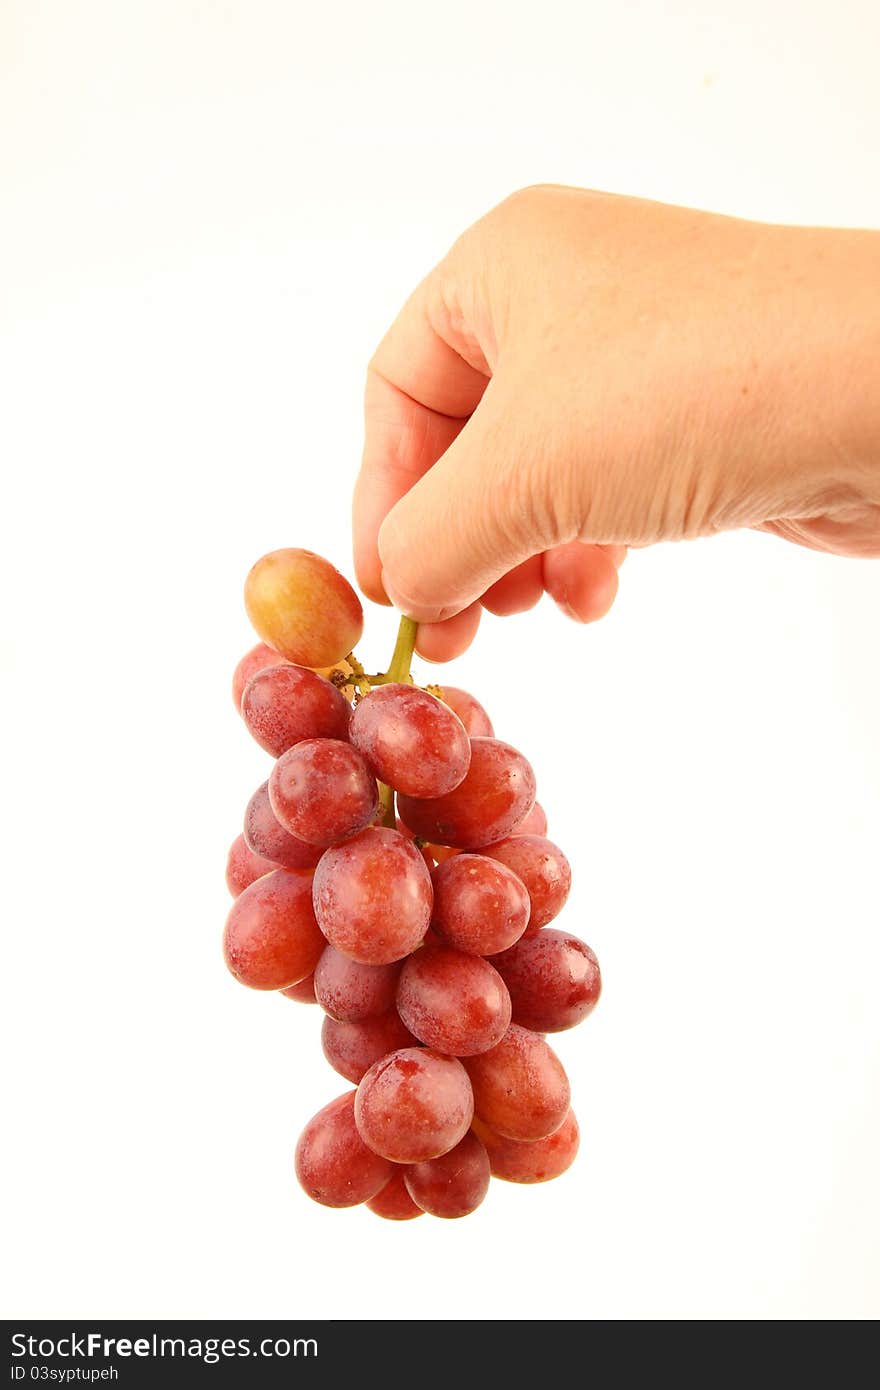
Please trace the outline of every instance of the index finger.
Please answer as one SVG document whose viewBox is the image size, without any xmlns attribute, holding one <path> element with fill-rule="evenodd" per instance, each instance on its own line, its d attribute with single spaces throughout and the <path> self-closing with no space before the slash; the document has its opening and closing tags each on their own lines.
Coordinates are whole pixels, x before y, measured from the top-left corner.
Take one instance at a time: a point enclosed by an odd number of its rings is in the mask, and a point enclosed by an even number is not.
<svg viewBox="0 0 880 1390">
<path fill-rule="evenodd" d="M 365 443 L 361 469 L 354 489 L 353 534 L 356 576 L 363 591 L 374 601 L 388 602 L 382 587 L 377 538 L 382 521 L 398 500 L 428 471 L 453 442 L 480 401 L 489 379 L 489 371 L 479 352 L 458 341 L 447 309 L 436 303 L 437 293 L 430 276 L 408 301 L 377 350 L 369 367 L 365 397 Z"/>
</svg>

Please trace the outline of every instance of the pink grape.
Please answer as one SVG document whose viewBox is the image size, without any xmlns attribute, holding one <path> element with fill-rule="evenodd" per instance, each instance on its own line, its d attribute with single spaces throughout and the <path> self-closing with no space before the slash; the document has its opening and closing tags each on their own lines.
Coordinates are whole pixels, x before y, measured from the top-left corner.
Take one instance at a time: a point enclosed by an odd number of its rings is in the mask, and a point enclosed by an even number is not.
<svg viewBox="0 0 880 1390">
<path fill-rule="evenodd" d="M 511 1019 L 511 1004 L 507 989 L 497 971 L 486 960 L 444 946 L 426 947 L 409 957 L 403 966 L 397 991 L 397 1010 L 410 1032 L 429 1047 L 446 1055 L 469 1056 L 486 1051 L 496 1045 L 505 1034 Z"/>
<path fill-rule="evenodd" d="M 313 1004 L 317 1003 L 314 985 L 314 972 L 296 984 L 279 991 L 284 997 L 301 1003 Z"/>
<path fill-rule="evenodd" d="M 601 977 L 597 958 L 592 949 L 575 936 L 552 928 L 544 928 L 534 935 L 523 938 L 511 948 L 494 957 L 492 962 L 508 986 L 512 1003 L 514 1021 L 523 1027 L 542 1033 L 562 1031 L 576 1025 L 592 1011 L 598 1001 L 601 990 Z"/>
<path fill-rule="evenodd" d="M 244 839 L 247 846 L 253 853 L 273 862 L 273 867 L 280 866 L 293 869 L 312 869 L 322 854 L 322 847 L 309 844 L 290 834 L 278 821 L 270 804 L 268 782 L 264 782 L 253 795 L 246 809 L 244 823 Z"/>
<path fill-rule="evenodd" d="M 230 848 L 227 859 L 226 882 L 232 897 L 238 897 L 243 890 L 261 876 L 277 868 L 278 864 L 253 852 L 246 843 L 243 835 L 239 835 Z"/>
<path fill-rule="evenodd" d="M 406 1167 L 399 1166 L 389 1181 L 374 1198 L 367 1201 L 366 1206 L 372 1213 L 389 1220 L 401 1221 L 413 1219 L 424 1215 L 423 1210 L 417 1206 L 408 1193 L 405 1182 Z"/>
<path fill-rule="evenodd" d="M 383 1015 L 367 1018 L 359 1022 L 339 1022 L 328 1016 L 323 1021 L 321 1036 L 322 1049 L 327 1060 L 334 1069 L 351 1082 L 358 1083 L 374 1063 L 399 1049 L 417 1045 L 417 1040 L 405 1026 L 396 1010 L 392 1009 Z"/>
<path fill-rule="evenodd" d="M 453 1149 L 437 1158 L 412 1165 L 403 1172 L 405 1185 L 413 1201 L 423 1210 L 436 1217 L 451 1219 L 463 1217 L 473 1212 L 482 1202 L 488 1192 L 491 1174 L 489 1157 L 483 1143 L 473 1132 L 469 1132 Z"/>
<path fill-rule="evenodd" d="M 241 701 L 241 713 L 248 730 L 260 746 L 276 758 L 301 741 L 313 738 L 347 739 L 351 713 L 350 706 L 341 692 L 328 680 L 308 669 L 290 663 L 261 670 L 246 684 Z"/>
<path fill-rule="evenodd" d="M 224 953 L 228 968 L 240 982 L 253 988 L 279 990 L 294 985 L 313 972 L 325 943 L 313 912 L 310 876 L 304 872 L 278 869 L 258 879 L 242 892 L 233 904 L 226 923 L 224 938 Z"/>
<path fill-rule="evenodd" d="M 570 1104 L 570 1087 L 560 1060 L 542 1037 L 512 1023 L 503 1039 L 490 1051 L 465 1059 L 465 1065 L 472 1084 L 475 1110 L 480 1119 L 506 1138 L 529 1141 L 546 1138 L 562 1126 Z"/>
<path fill-rule="evenodd" d="M 400 967 L 398 963 L 371 965 L 355 961 L 328 944 L 320 957 L 315 972 L 315 992 L 320 1005 L 330 1017 L 340 1022 L 359 1022 L 386 1012 L 394 1006 Z"/>
<path fill-rule="evenodd" d="M 375 1063 L 360 1082 L 355 1103 L 355 1116 L 358 1130 L 365 1143 L 378 1154 L 397 1163 L 413 1163 L 435 1158 L 453 1148 L 466 1134 L 473 1116 L 473 1096 L 467 1073 L 459 1061 L 426 1049 L 405 1048 Z"/>
<path fill-rule="evenodd" d="M 571 884 L 571 870 L 569 862 L 561 849 L 548 839 L 533 835 L 515 835 L 486 846 L 482 853 L 510 868 L 524 884 L 528 892 L 531 905 L 530 918 L 525 934 L 532 935 L 558 915 L 568 897 Z"/>
<path fill-rule="evenodd" d="M 308 550 L 287 548 L 265 554 L 251 569 L 245 582 L 245 606 L 256 632 L 266 643 L 292 662 L 312 668 L 333 666 L 352 652 L 363 631 L 363 609 L 351 585 L 328 561 Z"/>
<path fill-rule="evenodd" d="M 529 920 L 530 902 L 527 890 L 511 869 L 480 854 L 462 853 L 439 864 L 432 873 L 434 896 L 432 923 L 434 930 L 450 944 L 460 950 L 479 955 L 492 955 L 513 945 L 522 935 Z"/>
<path fill-rule="evenodd" d="M 412 842 L 395 830 L 374 825 L 354 838 L 328 850 L 319 861 L 314 878 L 314 902 L 317 919 L 328 941 L 340 952 L 363 964 L 383 965 L 402 959 L 420 944 L 428 928 L 433 897 L 430 875 L 421 855 Z"/>
<path fill-rule="evenodd" d="M 527 835 L 546 836 L 548 825 L 546 813 L 540 803 L 536 801 L 532 808 L 524 818 L 513 829 L 510 833 L 511 837 Z"/>
<path fill-rule="evenodd" d="M 471 764 L 466 776 L 454 790 L 442 796 L 430 799 L 418 799 L 404 795 L 398 796 L 398 812 L 407 826 L 425 840 L 467 849 L 473 849 L 503 839 L 531 808 L 535 797 L 535 778 L 533 770 L 523 755 L 509 745 L 498 740 L 480 737 L 471 739 Z"/>
<path fill-rule="evenodd" d="M 467 691 L 451 686 L 443 685 L 442 690 L 442 699 L 455 713 L 461 721 L 470 737 L 494 737 L 494 730 L 489 716 L 479 701 Z"/>
<path fill-rule="evenodd" d="M 285 829 L 299 839 L 325 847 L 356 833 L 375 819 L 379 806 L 378 789 L 374 778 L 361 754 L 348 744 L 339 740 L 316 738 L 302 741 L 282 755 L 276 763 L 269 780 L 269 798 L 275 815 Z"/>
<path fill-rule="evenodd" d="M 232 684 L 232 697 L 237 710 L 241 713 L 241 703 L 244 690 L 249 681 L 261 670 L 276 666 L 287 664 L 285 658 L 263 642 L 257 644 L 241 659 L 234 672 Z"/>
<path fill-rule="evenodd" d="M 545 1139 L 529 1142 L 517 1142 L 497 1134 L 475 1116 L 472 1129 L 481 1139 L 487 1151 L 492 1174 L 504 1180 L 517 1183 L 537 1183 L 551 1180 L 559 1176 L 569 1168 L 575 1159 L 579 1145 L 579 1129 L 574 1112 L 570 1108 L 562 1126 Z"/>
<path fill-rule="evenodd" d="M 351 718 L 350 741 L 364 756 L 379 780 L 408 795 L 433 798 L 451 791 L 462 781 L 469 767 L 471 755 L 469 738 L 461 722 L 452 710 L 431 694 L 410 685 L 392 683 L 379 686 L 357 703 Z"/>
<path fill-rule="evenodd" d="M 392 1164 L 378 1155 L 364 1144 L 358 1133 L 354 1116 L 355 1090 L 342 1095 L 323 1108 L 308 1122 L 297 1143 L 295 1157 L 295 1171 L 301 1186 L 313 1200 L 329 1207 L 350 1207 L 372 1199 L 387 1184 L 394 1174 Z"/>
</svg>

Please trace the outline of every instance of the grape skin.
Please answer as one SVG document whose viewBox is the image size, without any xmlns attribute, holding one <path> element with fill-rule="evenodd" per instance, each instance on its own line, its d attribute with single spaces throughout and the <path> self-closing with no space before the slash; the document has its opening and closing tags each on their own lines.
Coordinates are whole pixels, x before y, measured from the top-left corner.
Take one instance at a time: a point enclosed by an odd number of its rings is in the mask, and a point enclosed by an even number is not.
<svg viewBox="0 0 880 1390">
<path fill-rule="evenodd" d="M 282 656 L 264 643 L 260 642 L 247 652 L 235 668 L 232 684 L 232 696 L 236 709 L 241 713 L 241 702 L 246 685 L 258 672 L 271 667 L 288 664 Z"/>
<path fill-rule="evenodd" d="M 505 1181 L 524 1184 L 532 1184 L 552 1180 L 564 1173 L 573 1163 L 579 1149 L 579 1127 L 573 1110 L 569 1109 L 563 1124 L 549 1137 L 534 1142 L 517 1142 L 497 1134 L 475 1116 L 472 1127 L 482 1141 L 487 1151 L 492 1174 Z"/>
<path fill-rule="evenodd" d="M 430 874 L 420 853 L 409 839 L 391 828 L 373 826 L 346 842 L 327 850 L 320 860 L 314 875 L 314 902 L 317 919 L 328 941 L 338 950 L 359 963 L 385 965 L 404 958 L 420 944 L 428 928 L 433 898 Z"/>
<path fill-rule="evenodd" d="M 500 975 L 487 960 L 443 946 L 424 946 L 404 963 L 397 990 L 397 1010 L 410 1032 L 430 1048 L 449 1056 L 468 1056 L 488 1051 L 502 1039 L 511 1021 L 511 1003 L 507 989 Z"/>
<path fill-rule="evenodd" d="M 325 943 L 314 916 L 311 892 L 311 877 L 306 872 L 277 869 L 258 879 L 242 892 L 232 905 L 224 932 L 224 956 L 229 970 L 242 983 L 255 989 L 280 990 L 296 984 L 313 972 Z"/>
<path fill-rule="evenodd" d="M 525 1142 L 546 1138 L 562 1125 L 570 1105 L 570 1087 L 560 1060 L 540 1035 L 512 1023 L 501 1042 L 488 1052 L 464 1059 L 464 1063 L 472 1084 L 475 1111 L 479 1118 L 504 1137 Z"/>
<path fill-rule="evenodd" d="M 460 1062 L 427 1049 L 407 1048 L 395 1052 L 374 1064 L 359 1083 L 355 1105 L 355 1117 L 359 1133 L 368 1146 L 383 1157 L 398 1163 L 415 1163 L 438 1157 L 454 1147 L 467 1134 L 473 1115 L 473 1096 L 467 1073 Z"/>
<path fill-rule="evenodd" d="M 532 935 L 556 917 L 568 899 L 571 883 L 571 867 L 563 851 L 547 838 L 533 835 L 514 835 L 484 847 L 482 854 L 508 866 L 526 886 L 532 907 L 524 935 Z"/>
<path fill-rule="evenodd" d="M 278 867 L 277 863 L 255 853 L 248 846 L 243 835 L 239 835 L 233 842 L 227 855 L 226 878 L 227 887 L 234 898 L 239 896 L 242 891 L 258 878 Z"/>
<path fill-rule="evenodd" d="M 250 619 L 259 637 L 288 660 L 302 666 L 316 668 L 332 666 L 352 652 L 363 631 L 363 612 L 359 599 L 350 584 L 328 561 L 308 550 L 287 548 L 265 554 L 251 569 L 245 582 L 245 605 Z"/>
<path fill-rule="evenodd" d="M 434 851 L 438 851 L 439 847 L 431 845 L 416 846 L 419 850 L 426 865 L 429 871 L 433 870 L 435 863 L 435 856 Z M 404 823 L 399 817 L 395 817 L 395 828 L 406 838 L 413 842 L 415 841 L 415 835 Z"/>
<path fill-rule="evenodd" d="M 590 947 L 576 937 L 553 928 L 544 928 L 532 936 L 525 937 L 510 949 L 494 957 L 492 961 L 510 990 L 514 1021 L 522 1026 L 540 1033 L 563 1031 L 576 1025 L 592 1011 L 598 1001 L 601 990 L 601 977 L 597 957 Z"/>
<path fill-rule="evenodd" d="M 279 758 L 269 778 L 269 797 L 273 812 L 284 828 L 297 838 L 312 844 L 327 847 L 356 833 L 372 823 L 379 809 L 378 787 L 374 778 L 361 754 L 347 743 L 334 739 L 316 738 L 299 742 Z"/>
<path fill-rule="evenodd" d="M 412 1200 L 424 1211 L 436 1217 L 454 1219 L 471 1214 L 483 1201 L 489 1188 L 491 1174 L 489 1157 L 483 1143 L 473 1132 L 469 1132 L 453 1149 L 435 1159 L 414 1164 L 406 1169 L 404 1175 L 405 1186 Z"/>
<path fill-rule="evenodd" d="M 326 1059 L 337 1072 L 353 1083 L 358 1084 L 371 1066 L 396 1050 L 417 1045 L 417 1040 L 407 1028 L 396 1011 L 392 1009 L 382 1015 L 357 1022 L 340 1022 L 328 1016 L 323 1019 L 321 1038 L 322 1048 Z"/>
<path fill-rule="evenodd" d="M 303 740 L 322 737 L 343 740 L 347 739 L 351 712 L 348 701 L 333 684 L 314 672 L 299 666 L 286 664 L 259 671 L 247 684 L 242 695 L 241 708 L 242 717 L 251 735 L 262 748 L 276 758 Z"/>
<path fill-rule="evenodd" d="M 430 799 L 418 799 L 403 795 L 398 796 L 398 812 L 407 826 L 425 840 L 464 849 L 474 849 L 503 839 L 530 810 L 535 800 L 535 778 L 533 770 L 523 755 L 506 743 L 491 738 L 471 738 L 471 765 L 463 781 L 452 791 L 443 796 Z"/>
<path fill-rule="evenodd" d="M 424 846 L 423 853 L 438 864 L 459 855 L 462 851 L 450 846 L 436 844 L 428 842 Z M 403 828 L 405 833 L 412 834 L 403 824 L 398 818 L 398 825 Z"/>
<path fill-rule="evenodd" d="M 314 983 L 314 972 L 296 984 L 279 991 L 284 997 L 301 1003 L 312 1004 L 317 1004 Z"/>
<path fill-rule="evenodd" d="M 462 853 L 440 863 L 432 873 L 434 896 L 432 923 L 433 929 L 451 945 L 463 951 L 483 956 L 493 955 L 510 947 L 521 937 L 528 923 L 531 907 L 528 893 L 524 885 L 507 866 L 479 854 Z"/>
<path fill-rule="evenodd" d="M 462 781 L 469 767 L 471 755 L 470 742 L 462 724 L 453 711 L 432 695 L 413 686 L 397 683 L 390 683 L 378 687 L 358 702 L 351 717 L 350 740 L 362 753 L 378 778 L 400 792 L 417 797 L 434 798 L 451 791 Z"/>
<path fill-rule="evenodd" d="M 321 1110 L 307 1123 L 297 1143 L 295 1155 L 295 1171 L 301 1186 L 313 1200 L 329 1207 L 339 1208 L 357 1205 L 375 1197 L 395 1174 L 392 1164 L 368 1148 L 358 1134 L 354 1116 L 354 1105 L 356 1092 L 352 1090 L 337 1098 Z"/>
<path fill-rule="evenodd" d="M 510 833 L 511 837 L 530 835 L 546 837 L 548 825 L 546 813 L 540 803 L 536 801 L 528 814 L 513 829 Z"/>
<path fill-rule="evenodd" d="M 491 720 L 483 707 L 475 697 L 465 690 L 452 686 L 444 685 L 441 689 L 441 699 L 453 710 L 464 726 L 469 737 L 494 737 L 494 731 Z"/>
<path fill-rule="evenodd" d="M 256 855 L 272 861 L 272 867 L 280 866 L 292 869 L 313 869 L 323 852 L 321 847 L 308 844 L 292 835 L 279 823 L 272 809 L 269 797 L 268 782 L 264 782 L 251 797 L 245 812 L 243 837 L 248 848 Z"/>
<path fill-rule="evenodd" d="M 400 967 L 398 963 L 371 965 L 355 961 L 328 944 L 320 957 L 315 973 L 315 990 L 318 1001 L 323 1009 L 331 1018 L 341 1022 L 359 1022 L 386 1012 L 394 1006 Z"/>
<path fill-rule="evenodd" d="M 410 1220 L 425 1214 L 412 1199 L 407 1190 L 405 1180 L 406 1168 L 401 1166 L 397 1168 L 392 1177 L 376 1196 L 367 1201 L 366 1206 L 373 1213 L 385 1219 L 397 1221 Z"/>
</svg>

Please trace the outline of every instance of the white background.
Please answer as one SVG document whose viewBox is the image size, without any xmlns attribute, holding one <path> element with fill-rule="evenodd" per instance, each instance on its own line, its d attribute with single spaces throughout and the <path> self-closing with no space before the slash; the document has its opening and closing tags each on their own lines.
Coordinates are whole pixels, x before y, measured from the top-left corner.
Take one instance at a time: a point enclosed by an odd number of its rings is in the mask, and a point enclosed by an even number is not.
<svg viewBox="0 0 880 1390">
<path fill-rule="evenodd" d="M 585 184 L 769 219 L 880 226 L 876 5 L 863 3 L 560 3 L 337 4 L 7 0 L 0 12 L 2 376 L 3 1005 L 10 1119 L 5 1150 L 7 1317 L 810 1318 L 875 1316 L 880 1312 L 878 822 L 880 564 L 821 557 L 749 534 L 631 555 L 614 613 L 596 628 L 574 629 L 546 603 L 525 618 L 486 621 L 476 647 L 453 668 L 534 762 L 553 833 L 575 862 L 575 887 L 563 921 L 599 950 L 607 986 L 600 1010 L 582 1029 L 560 1039 L 585 1137 L 576 1170 L 551 1187 L 498 1185 L 473 1219 L 399 1225 L 310 1205 L 292 1179 L 292 1144 L 306 1117 L 345 1086 L 320 1057 L 317 1012 L 238 987 L 220 962 L 225 851 L 266 762 L 231 709 L 228 677 L 250 637 L 240 598 L 245 570 L 278 544 L 309 545 L 349 569 L 348 503 L 360 446 L 360 397 L 366 358 L 402 299 L 462 228 L 514 188 L 537 180 Z M 393 636 L 390 614 L 370 613 L 364 651 L 381 665 Z"/>
</svg>

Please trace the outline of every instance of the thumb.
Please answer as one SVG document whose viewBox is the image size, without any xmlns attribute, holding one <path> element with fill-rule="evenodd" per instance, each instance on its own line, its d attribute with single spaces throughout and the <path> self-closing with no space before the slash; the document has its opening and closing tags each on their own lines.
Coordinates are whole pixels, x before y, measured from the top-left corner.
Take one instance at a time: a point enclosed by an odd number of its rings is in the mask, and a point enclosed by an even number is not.
<svg viewBox="0 0 880 1390">
<path fill-rule="evenodd" d="M 391 509 L 378 532 L 383 589 L 396 607 L 419 622 L 439 622 L 463 610 L 516 565 L 567 537 L 557 536 L 552 507 L 542 507 L 532 492 L 532 450 L 522 432 L 523 404 L 511 400 L 498 375 L 491 380 L 476 411 L 441 458 Z"/>
</svg>

